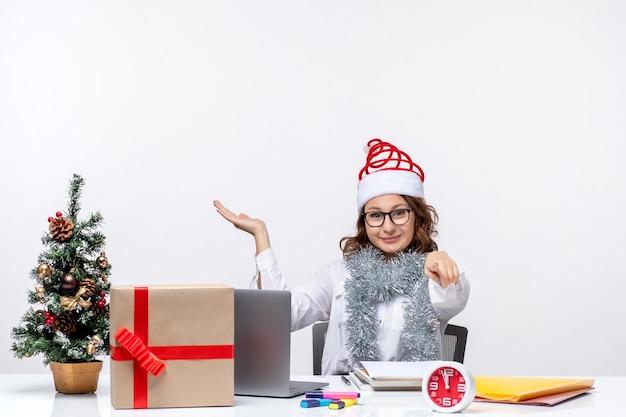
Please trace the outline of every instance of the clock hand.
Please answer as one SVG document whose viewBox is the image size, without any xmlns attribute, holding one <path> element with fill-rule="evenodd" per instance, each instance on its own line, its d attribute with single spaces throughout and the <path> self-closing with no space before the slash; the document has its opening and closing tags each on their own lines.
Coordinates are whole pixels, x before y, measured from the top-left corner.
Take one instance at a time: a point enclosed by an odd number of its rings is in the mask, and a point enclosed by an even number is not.
<svg viewBox="0 0 626 417">
<path fill-rule="evenodd" d="M 449 382 L 449 378 L 448 374 L 445 369 L 443 369 L 440 371 L 445 383 L 445 389 L 449 390 L 450 388 Z"/>
</svg>

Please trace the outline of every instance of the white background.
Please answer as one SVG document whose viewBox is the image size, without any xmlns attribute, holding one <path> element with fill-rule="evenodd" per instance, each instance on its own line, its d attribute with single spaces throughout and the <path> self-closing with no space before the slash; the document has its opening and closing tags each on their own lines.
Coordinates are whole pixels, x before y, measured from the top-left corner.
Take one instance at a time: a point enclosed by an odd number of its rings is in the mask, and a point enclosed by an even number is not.
<svg viewBox="0 0 626 417">
<path fill-rule="evenodd" d="M 102 212 L 113 284 L 226 283 L 245 288 L 255 269 L 253 239 L 224 221 L 212 208 L 212 199 L 267 221 L 275 251 L 291 285 L 304 282 L 326 263 L 340 256 L 338 239 L 353 232 L 356 219 L 355 189 L 365 142 L 376 136 L 390 141 L 411 154 L 426 172 L 426 198 L 440 213 L 438 243 L 465 269 L 473 287 L 468 308 L 452 322 L 470 327 L 466 364 L 477 374 L 540 375 L 625 375 L 623 318 L 625 203 L 626 3 L 618 0 L 456 1 L 254 1 L 162 1 L 1 1 L 0 6 L 0 275 L 2 279 L 0 329 L 0 372 L 49 372 L 39 357 L 17 360 L 11 355 L 9 334 L 27 308 L 26 296 L 49 216 L 67 207 L 67 189 L 73 172 L 84 176 L 83 217 L 96 210 Z M 310 328 L 293 333 L 292 373 L 311 373 Z"/>
</svg>

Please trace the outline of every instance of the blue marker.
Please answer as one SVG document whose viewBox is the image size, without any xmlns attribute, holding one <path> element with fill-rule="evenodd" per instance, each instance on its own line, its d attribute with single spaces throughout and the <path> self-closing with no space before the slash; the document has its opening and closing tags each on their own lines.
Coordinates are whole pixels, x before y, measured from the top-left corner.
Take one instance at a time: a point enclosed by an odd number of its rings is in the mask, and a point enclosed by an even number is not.
<svg viewBox="0 0 626 417">
<path fill-rule="evenodd" d="M 300 406 L 303 408 L 311 408 L 323 406 L 328 406 L 334 400 L 328 399 L 324 399 L 320 398 L 318 399 L 307 399 L 301 400 Z"/>
</svg>

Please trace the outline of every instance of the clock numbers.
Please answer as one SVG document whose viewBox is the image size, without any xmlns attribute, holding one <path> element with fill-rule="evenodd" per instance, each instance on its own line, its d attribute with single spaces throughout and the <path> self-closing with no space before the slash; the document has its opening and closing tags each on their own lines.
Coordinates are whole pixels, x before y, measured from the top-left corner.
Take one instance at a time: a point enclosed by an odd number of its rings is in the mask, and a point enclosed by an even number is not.
<svg viewBox="0 0 626 417">
<path fill-rule="evenodd" d="M 437 403 L 444 407 L 450 407 L 456 405 L 463 397 L 466 391 L 466 385 L 463 376 L 455 369 L 451 367 L 441 367 L 438 372 L 431 375 L 428 384 L 428 388 L 430 392 L 430 397 Z"/>
<path fill-rule="evenodd" d="M 440 362 L 432 367 L 425 375 L 422 385 L 422 389 L 427 402 L 435 411 L 446 412 L 454 412 L 462 410 L 468 406 L 473 400 L 475 395 L 475 383 L 473 375 L 461 364 L 452 362 Z"/>
</svg>

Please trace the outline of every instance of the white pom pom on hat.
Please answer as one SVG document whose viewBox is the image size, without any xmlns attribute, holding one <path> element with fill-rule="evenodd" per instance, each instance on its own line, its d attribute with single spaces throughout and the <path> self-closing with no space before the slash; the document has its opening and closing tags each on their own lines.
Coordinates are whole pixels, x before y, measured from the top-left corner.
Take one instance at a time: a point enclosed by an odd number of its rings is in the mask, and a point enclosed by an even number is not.
<svg viewBox="0 0 626 417">
<path fill-rule="evenodd" d="M 383 195 L 396 194 L 424 198 L 423 184 L 424 180 L 424 173 L 420 166 L 414 163 L 408 154 L 400 150 L 393 145 L 375 137 L 367 143 L 367 158 L 364 166 L 359 173 L 359 182 L 357 188 L 357 208 L 360 213 L 367 202 L 373 198 Z"/>
</svg>

